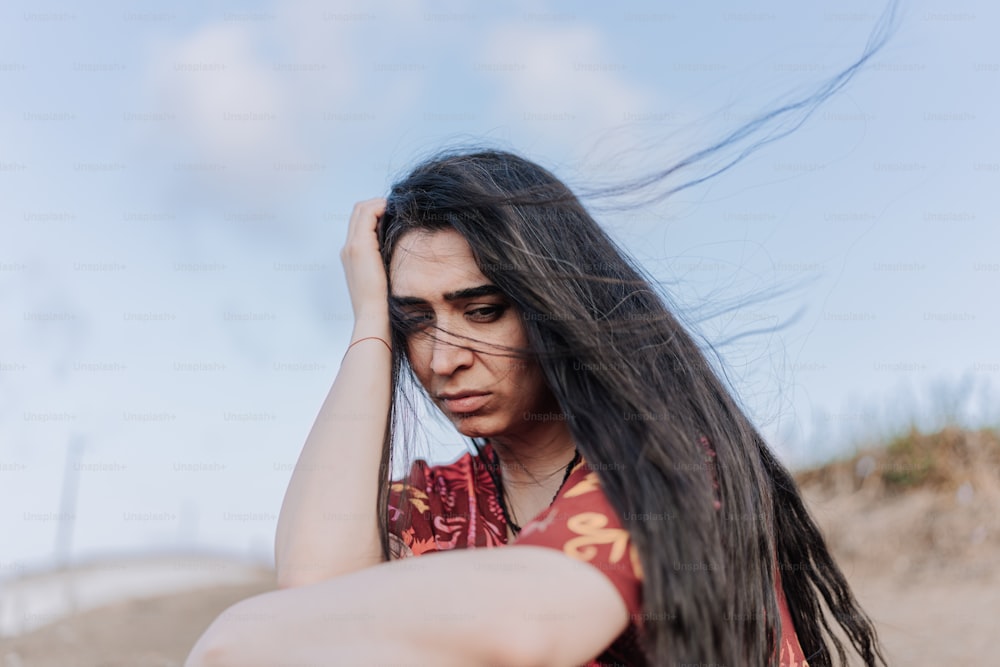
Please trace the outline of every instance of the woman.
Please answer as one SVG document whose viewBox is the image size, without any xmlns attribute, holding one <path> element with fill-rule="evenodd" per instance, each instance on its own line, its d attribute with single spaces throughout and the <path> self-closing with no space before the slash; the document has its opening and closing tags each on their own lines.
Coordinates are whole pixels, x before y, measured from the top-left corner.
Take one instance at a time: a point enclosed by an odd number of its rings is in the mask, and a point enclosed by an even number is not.
<svg viewBox="0 0 1000 667">
<path fill-rule="evenodd" d="M 388 196 L 356 205 L 342 255 L 356 321 L 351 345 L 294 472 L 279 522 L 275 556 L 281 590 L 242 602 L 223 614 L 196 645 L 187 665 L 359 664 L 514 665 L 646 664 L 829 665 L 846 653 L 830 622 L 869 666 L 882 660 L 874 628 L 857 604 L 785 469 L 779 464 L 650 283 L 614 244 L 565 185 L 540 166 L 509 153 L 489 150 L 440 154 L 414 169 Z M 447 467 L 415 462 L 406 479 L 389 484 L 392 444 L 409 416 L 402 403 L 410 371 L 427 396 L 477 449 Z"/>
</svg>

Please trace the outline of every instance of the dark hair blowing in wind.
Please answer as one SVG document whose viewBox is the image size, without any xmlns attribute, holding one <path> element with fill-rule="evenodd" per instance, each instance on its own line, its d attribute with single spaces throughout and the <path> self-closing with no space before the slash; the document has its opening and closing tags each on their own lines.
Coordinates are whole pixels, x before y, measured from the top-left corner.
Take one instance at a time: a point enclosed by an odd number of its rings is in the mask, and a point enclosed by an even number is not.
<svg viewBox="0 0 1000 667">
<path fill-rule="evenodd" d="M 847 662 L 844 636 L 866 665 L 884 664 L 874 627 L 856 601 L 787 470 L 776 459 L 694 341 L 638 266 L 611 240 L 577 198 L 558 178 L 534 163 L 502 150 L 445 151 L 422 163 L 392 187 L 379 229 L 380 245 L 387 268 L 400 237 L 412 231 L 454 230 L 466 238 L 481 272 L 519 308 L 530 349 L 492 349 L 490 353 L 536 359 L 559 405 L 578 449 L 588 462 L 624 463 L 594 467 L 609 502 L 623 516 L 656 512 L 672 516 L 672 521 L 629 521 L 626 526 L 637 548 L 643 571 L 644 619 L 642 636 L 643 649 L 650 664 L 762 665 L 777 662 L 780 637 L 774 579 L 779 575 L 802 650 L 813 667 Z M 891 3 L 860 59 L 810 95 L 762 115 L 714 145 L 652 176 L 596 194 L 645 193 L 645 202 L 661 199 L 707 177 L 670 186 L 669 179 L 693 166 L 729 155 L 709 176 L 726 170 L 754 151 L 794 130 L 880 48 L 891 31 L 896 5 Z M 403 318 L 393 315 L 393 398 L 390 422 L 383 449 L 383 470 L 389 469 L 393 456 L 392 424 L 398 423 L 405 376 L 412 378 L 406 356 L 408 332 Z M 379 491 L 379 518 L 384 557 L 389 558 L 388 479 L 382 478 Z M 703 438 L 716 454 L 708 464 Z M 700 572 L 677 564 L 698 564 Z"/>
</svg>

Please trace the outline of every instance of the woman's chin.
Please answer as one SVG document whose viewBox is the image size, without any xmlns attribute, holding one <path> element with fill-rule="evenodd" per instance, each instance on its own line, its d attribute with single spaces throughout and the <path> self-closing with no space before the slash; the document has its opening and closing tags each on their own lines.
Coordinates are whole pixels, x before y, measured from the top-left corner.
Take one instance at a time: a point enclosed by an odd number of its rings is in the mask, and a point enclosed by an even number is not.
<svg viewBox="0 0 1000 667">
<path fill-rule="evenodd" d="M 472 438 L 484 438 L 496 435 L 500 430 L 495 422 L 488 417 L 479 415 L 476 413 L 458 414 L 449 415 L 451 421 L 458 431 L 464 436 Z"/>
</svg>

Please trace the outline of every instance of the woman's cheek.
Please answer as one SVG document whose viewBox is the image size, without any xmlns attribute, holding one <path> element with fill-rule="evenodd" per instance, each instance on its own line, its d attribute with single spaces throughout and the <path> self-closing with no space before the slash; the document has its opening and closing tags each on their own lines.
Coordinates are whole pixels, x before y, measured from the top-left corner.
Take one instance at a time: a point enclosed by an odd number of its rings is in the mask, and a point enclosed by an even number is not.
<svg viewBox="0 0 1000 667">
<path fill-rule="evenodd" d="M 430 382 L 431 377 L 430 366 L 430 355 L 420 344 L 410 342 L 407 351 L 408 362 L 418 380 L 423 387 L 429 392 L 431 391 Z"/>
</svg>

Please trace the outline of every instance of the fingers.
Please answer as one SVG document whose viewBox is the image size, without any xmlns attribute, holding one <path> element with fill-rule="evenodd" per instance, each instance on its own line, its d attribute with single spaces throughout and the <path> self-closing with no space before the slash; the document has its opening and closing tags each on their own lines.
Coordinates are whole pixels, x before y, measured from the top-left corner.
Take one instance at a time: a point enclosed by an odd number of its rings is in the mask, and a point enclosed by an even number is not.
<svg viewBox="0 0 1000 667">
<path fill-rule="evenodd" d="M 381 197 L 358 202 L 354 206 L 349 221 L 347 237 L 341 252 L 342 259 L 367 255 L 373 252 L 378 253 L 378 243 L 375 231 L 379 216 L 384 213 L 386 206 L 386 199 Z"/>
<path fill-rule="evenodd" d="M 379 197 L 355 203 L 349 222 L 347 238 L 341 252 L 341 257 L 349 292 L 356 317 L 363 312 L 373 310 L 388 317 L 386 304 L 387 296 L 387 278 L 381 255 L 377 236 L 375 232 L 379 218 L 385 211 L 387 202 L 385 198 Z"/>
<path fill-rule="evenodd" d="M 378 219 L 385 211 L 387 199 L 380 197 L 358 202 L 354 205 L 349 222 L 348 237 L 353 238 L 366 232 L 374 232 Z"/>
</svg>

